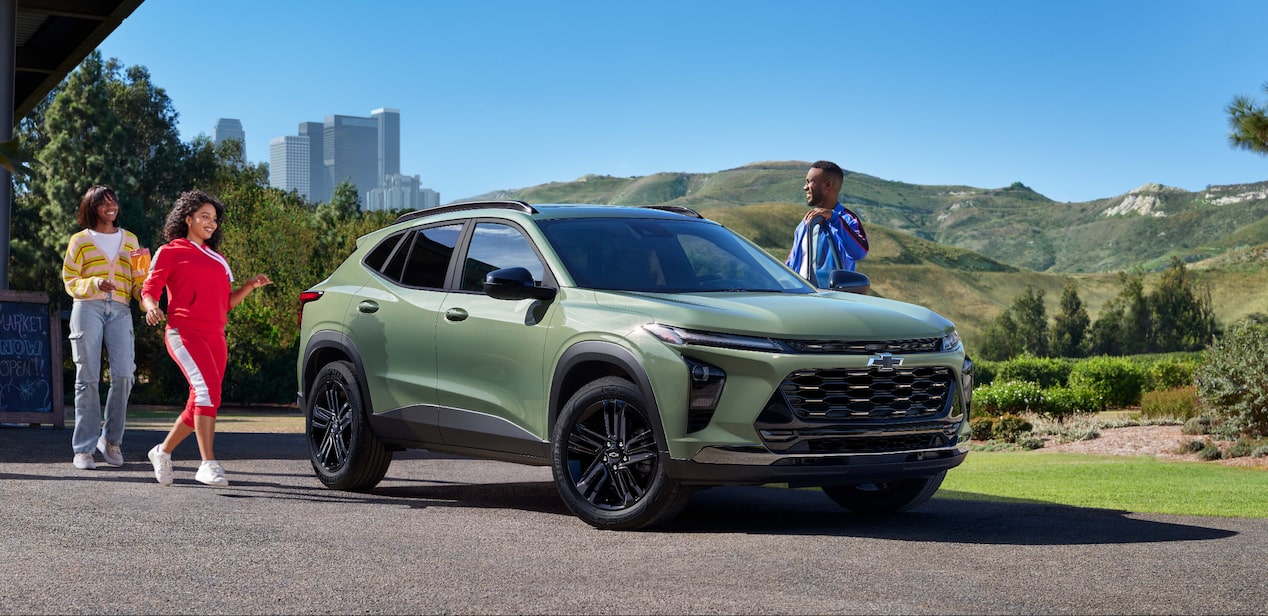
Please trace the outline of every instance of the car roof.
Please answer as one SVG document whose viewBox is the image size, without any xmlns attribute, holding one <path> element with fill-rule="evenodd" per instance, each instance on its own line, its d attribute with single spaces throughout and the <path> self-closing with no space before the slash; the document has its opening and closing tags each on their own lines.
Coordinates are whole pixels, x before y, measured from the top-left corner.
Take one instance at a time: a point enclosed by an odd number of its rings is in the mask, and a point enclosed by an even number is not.
<svg viewBox="0 0 1268 616">
<path fill-rule="evenodd" d="M 474 213 L 481 210 L 521 212 L 539 220 L 553 219 L 615 217 L 678 218 L 683 216 L 704 219 L 699 213 L 687 207 L 658 205 L 638 206 L 592 204 L 530 204 L 524 201 L 508 201 L 483 201 L 461 202 L 409 212 L 398 217 L 393 224 L 404 222 L 430 216 L 455 212 L 467 212 Z"/>
</svg>

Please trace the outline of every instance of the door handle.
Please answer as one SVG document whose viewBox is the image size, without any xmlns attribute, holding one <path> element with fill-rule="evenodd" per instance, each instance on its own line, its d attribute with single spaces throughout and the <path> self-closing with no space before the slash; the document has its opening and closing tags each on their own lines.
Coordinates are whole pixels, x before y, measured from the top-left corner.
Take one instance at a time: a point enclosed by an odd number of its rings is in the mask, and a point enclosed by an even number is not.
<svg viewBox="0 0 1268 616">
<path fill-rule="evenodd" d="M 371 300 L 363 300 L 358 305 L 358 311 L 362 313 L 371 314 L 376 313 L 380 306 L 375 302 Z"/>
<path fill-rule="evenodd" d="M 467 319 L 469 315 L 466 310 L 459 308 L 451 308 L 446 311 L 445 316 L 446 320 L 455 322 Z"/>
</svg>

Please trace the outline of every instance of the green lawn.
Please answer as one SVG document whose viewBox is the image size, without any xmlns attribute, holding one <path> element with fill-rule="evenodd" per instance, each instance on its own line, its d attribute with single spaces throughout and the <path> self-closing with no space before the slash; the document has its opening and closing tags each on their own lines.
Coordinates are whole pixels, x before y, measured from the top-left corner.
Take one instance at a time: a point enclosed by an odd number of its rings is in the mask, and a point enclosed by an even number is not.
<svg viewBox="0 0 1268 616">
<path fill-rule="evenodd" d="M 1040 452 L 989 452 L 973 451 L 961 466 L 949 471 L 937 497 L 970 500 L 1038 502 L 1145 513 L 1252 518 L 1268 518 L 1268 469 L 1231 467 L 1214 463 L 1161 461 L 1150 456 L 1129 457 Z"/>
</svg>

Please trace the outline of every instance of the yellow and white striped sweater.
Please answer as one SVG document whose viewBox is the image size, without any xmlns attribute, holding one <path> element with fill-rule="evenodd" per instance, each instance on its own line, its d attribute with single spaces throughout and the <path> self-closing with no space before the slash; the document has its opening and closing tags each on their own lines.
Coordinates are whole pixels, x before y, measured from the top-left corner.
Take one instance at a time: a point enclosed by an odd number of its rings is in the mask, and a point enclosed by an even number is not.
<svg viewBox="0 0 1268 616">
<path fill-rule="evenodd" d="M 129 253 L 139 248 L 139 241 L 132 232 L 121 229 L 123 240 L 118 253 L 111 258 L 104 254 L 93 241 L 88 229 L 84 229 L 72 236 L 69 241 L 62 269 L 63 282 L 67 293 L 76 300 L 101 300 L 107 298 L 107 293 L 100 290 L 98 285 L 112 275 L 116 288 L 110 299 L 127 304 L 131 298 L 140 299 L 140 291 L 147 272 L 132 269 Z"/>
</svg>

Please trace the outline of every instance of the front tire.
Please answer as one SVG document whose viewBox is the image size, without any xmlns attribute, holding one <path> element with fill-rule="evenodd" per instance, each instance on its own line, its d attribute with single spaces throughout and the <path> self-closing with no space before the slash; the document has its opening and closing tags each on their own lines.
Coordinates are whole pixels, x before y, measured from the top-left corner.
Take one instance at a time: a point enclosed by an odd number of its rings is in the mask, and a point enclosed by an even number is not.
<svg viewBox="0 0 1268 616">
<path fill-rule="evenodd" d="M 335 361 L 324 366 L 318 374 L 306 399 L 308 404 L 305 414 L 305 430 L 312 466 L 320 481 L 329 488 L 341 490 L 362 491 L 371 489 L 384 477 L 392 459 L 392 452 L 386 448 L 371 430 L 352 366 L 348 361 Z"/>
<path fill-rule="evenodd" d="M 839 505 L 853 512 L 863 514 L 893 513 L 906 511 L 924 503 L 939 489 L 947 471 L 943 471 L 931 477 L 901 479 L 892 481 L 866 484 L 835 486 L 822 486 L 823 492 Z"/>
<path fill-rule="evenodd" d="M 566 506 L 583 521 L 597 528 L 607 530 L 630 530 L 648 527 L 670 520 L 683 510 L 689 498 L 689 491 L 666 475 L 658 449 L 648 404 L 641 391 L 625 378 L 604 377 L 581 387 L 564 406 L 552 431 L 551 465 L 556 486 Z"/>
</svg>

